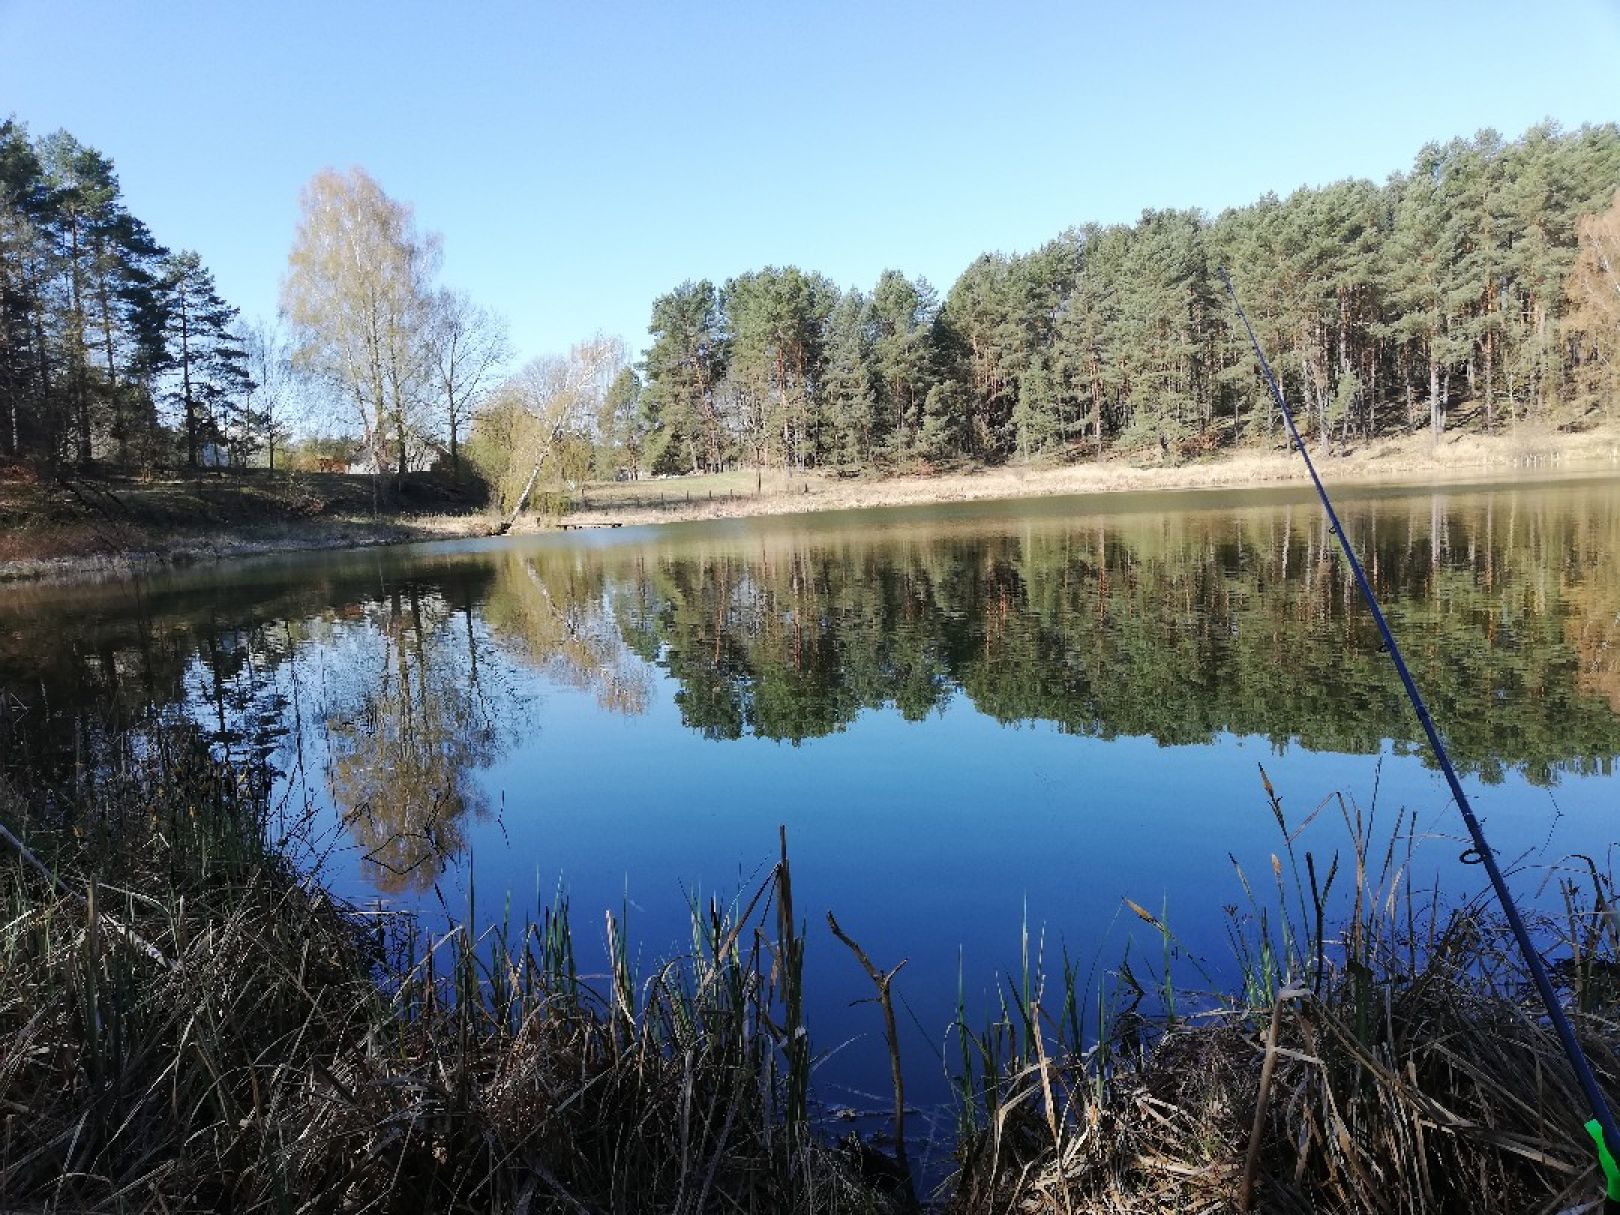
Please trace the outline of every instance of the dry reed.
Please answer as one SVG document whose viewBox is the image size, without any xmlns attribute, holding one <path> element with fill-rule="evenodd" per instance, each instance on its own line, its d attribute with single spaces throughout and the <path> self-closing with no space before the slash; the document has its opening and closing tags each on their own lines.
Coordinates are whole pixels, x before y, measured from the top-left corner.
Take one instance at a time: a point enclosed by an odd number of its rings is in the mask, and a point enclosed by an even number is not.
<svg viewBox="0 0 1620 1215">
<path fill-rule="evenodd" d="M 1178 1017 L 1164 998 L 1155 1016 L 1132 1007 L 1105 1029 L 1103 1042 L 1085 1048 L 1063 1017 L 1049 1021 L 1066 1049 L 1056 1064 L 1020 1047 L 977 1080 L 989 1121 L 965 1139 L 950 1208 L 955 1211 L 1116 1212 L 1260 1210 L 1278 1212 L 1560 1211 L 1595 1208 L 1603 1190 L 1583 1124 L 1590 1113 L 1495 907 L 1480 900 L 1448 911 L 1410 886 L 1413 836 L 1409 818 L 1375 848 L 1372 817 L 1336 797 L 1352 845 L 1343 865 L 1350 911 L 1329 939 L 1327 903 L 1341 863 L 1293 853 L 1299 828 L 1290 829 L 1268 781 L 1266 791 L 1288 847 L 1273 862 L 1276 898 L 1260 898 L 1240 871 L 1251 914 L 1232 914 L 1232 936 L 1244 977 L 1240 991 Z M 1589 1057 L 1610 1093 L 1620 1093 L 1616 1007 L 1620 932 L 1611 913 L 1612 881 L 1587 864 L 1555 877 L 1565 912 L 1538 925 Z M 993 1030 L 975 1036 L 977 1058 L 996 1060 Z M 1137 914 L 1170 937 L 1162 918 L 1136 907 Z"/>
<path fill-rule="evenodd" d="M 263 804 L 195 739 L 169 732 L 152 752 L 65 798 L 10 792 L 0 811 L 29 853 L 47 857 L 55 877 L 44 876 L 15 849 L 0 870 L 0 1191 L 11 1204 L 75 1211 L 883 1211 L 891 1205 L 841 1152 L 823 1145 L 806 1127 L 807 1068 L 798 984 L 802 950 L 785 859 L 743 906 L 696 909 L 693 952 L 637 979 L 612 918 L 613 971 L 597 985 L 576 971 L 566 904 L 525 923 L 420 936 L 406 924 L 390 933 L 303 879 L 268 846 Z"/>
<path fill-rule="evenodd" d="M 578 973 L 567 903 L 475 932 L 478 916 L 433 935 L 344 907 L 285 859 L 262 784 L 215 760 L 194 730 L 171 725 L 61 788 L 0 787 L 0 817 L 13 831 L 0 859 L 0 1195 L 18 1209 L 94 1211 L 890 1211 L 910 1206 L 909 1188 L 874 1174 L 870 1149 L 830 1146 L 812 1123 L 802 955 L 786 848 L 768 878 L 738 904 L 694 906 L 691 952 L 636 975 L 622 919 L 607 916 L 610 972 L 595 981 Z M 1231 920 L 1241 980 L 1227 998 L 1177 991 L 1167 971 L 1145 984 L 1122 962 L 1121 985 L 1142 998 L 1125 1009 L 1083 991 L 1066 959 L 1056 999 L 1028 946 L 998 1019 L 976 1033 L 960 1017 L 960 1167 L 937 1201 L 959 1212 L 1570 1210 L 1598 1193 L 1577 1090 L 1495 915 L 1479 903 L 1446 910 L 1412 892 L 1410 823 L 1376 847 L 1371 818 L 1339 799 L 1351 847 L 1342 862 L 1294 854 L 1299 832 L 1270 798 L 1285 844 L 1263 896 L 1239 873 L 1250 906 Z M 1539 924 L 1584 1042 L 1606 1084 L 1620 1075 L 1613 1016 L 1620 990 L 1611 880 L 1585 865 L 1557 877 L 1563 912 Z M 1134 909 L 1164 937 L 1167 961 L 1176 951 L 1165 915 Z M 895 975 L 862 962 L 881 990 Z"/>
</svg>

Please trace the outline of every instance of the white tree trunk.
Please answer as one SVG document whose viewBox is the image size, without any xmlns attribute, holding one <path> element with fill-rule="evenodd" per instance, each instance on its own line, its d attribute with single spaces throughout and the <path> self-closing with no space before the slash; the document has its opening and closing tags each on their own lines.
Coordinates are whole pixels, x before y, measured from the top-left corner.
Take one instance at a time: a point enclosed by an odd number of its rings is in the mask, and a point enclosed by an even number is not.
<svg viewBox="0 0 1620 1215">
<path fill-rule="evenodd" d="M 510 531 L 527 502 L 540 472 L 542 461 L 537 461 L 533 466 L 526 483 L 511 511 L 497 531 L 496 535 L 505 535 Z"/>
</svg>

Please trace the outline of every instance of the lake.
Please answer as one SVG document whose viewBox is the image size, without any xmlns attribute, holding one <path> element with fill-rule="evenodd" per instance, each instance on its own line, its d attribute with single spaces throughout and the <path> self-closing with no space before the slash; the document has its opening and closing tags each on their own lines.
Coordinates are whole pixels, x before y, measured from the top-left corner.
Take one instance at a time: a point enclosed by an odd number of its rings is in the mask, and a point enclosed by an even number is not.
<svg viewBox="0 0 1620 1215">
<path fill-rule="evenodd" d="M 569 898 L 583 969 L 601 967 L 607 909 L 622 920 L 639 970 L 690 946 L 689 905 L 748 892 L 767 876 L 786 826 L 798 912 L 808 925 L 808 1015 L 822 1100 L 867 1109 L 885 1105 L 886 1057 L 866 978 L 824 925 L 828 909 L 881 967 L 909 960 L 898 981 L 911 1098 L 926 1109 L 946 1100 L 947 1031 L 960 997 L 973 1024 L 993 1015 L 1024 954 L 1117 993 L 1157 972 L 1163 946 L 1122 900 L 1166 917 L 1179 942 L 1175 977 L 1196 987 L 1232 981 L 1229 924 L 1253 911 L 1238 871 L 1264 889 L 1283 839 L 1261 784 L 1263 764 L 1293 829 L 1333 795 L 1422 841 L 1404 880 L 1460 900 L 1484 886 L 1481 871 L 1459 864 L 1461 826 L 1315 501 L 1300 489 L 982 503 L 624 529 L 254 560 L 113 584 L 0 590 L 0 685 L 14 746 L 1 762 L 72 771 L 106 735 L 186 714 L 236 758 L 264 761 L 296 856 L 345 898 L 417 911 L 430 927 L 469 912 L 483 924 Z M 1620 479 L 1435 490 L 1343 491 L 1340 510 L 1492 837 L 1528 898 L 1547 897 L 1546 868 L 1577 852 L 1605 863 L 1616 834 L 1614 763 L 1620 752 Z M 1324 860 L 1348 838 L 1337 799 L 1299 837 Z"/>
</svg>

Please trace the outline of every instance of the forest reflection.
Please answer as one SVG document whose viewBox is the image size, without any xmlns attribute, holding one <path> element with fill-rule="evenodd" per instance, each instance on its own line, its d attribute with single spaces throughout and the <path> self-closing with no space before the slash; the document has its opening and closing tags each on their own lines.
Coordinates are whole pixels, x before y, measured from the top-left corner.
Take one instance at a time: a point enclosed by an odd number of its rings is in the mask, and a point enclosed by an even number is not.
<svg viewBox="0 0 1620 1215">
<path fill-rule="evenodd" d="M 1319 514 L 1303 506 L 1079 517 L 1032 509 L 1010 519 L 936 518 L 871 527 L 788 524 L 596 545 L 549 543 L 475 552 L 380 554 L 117 588 L 19 592 L 0 639 L 2 766 L 65 781 L 159 718 L 185 713 L 226 750 L 289 790 L 324 794 L 361 849 L 368 881 L 385 892 L 424 891 L 498 807 L 487 772 L 510 753 L 548 745 L 529 724 L 536 699 L 568 690 L 603 714 L 638 716 L 655 706 L 664 680 L 683 726 L 715 741 L 757 737 L 797 744 L 846 729 L 865 712 L 888 709 L 915 723 L 962 702 L 1003 724 L 1044 722 L 1078 736 L 1148 736 L 1163 744 L 1209 744 L 1236 735 L 1331 752 L 1417 751 L 1415 726 Z M 1605 484 L 1558 497 L 1514 492 L 1353 502 L 1345 518 L 1461 767 L 1489 782 L 1516 771 L 1532 783 L 1554 783 L 1562 773 L 1608 772 L 1620 748 L 1620 492 Z"/>
<path fill-rule="evenodd" d="M 283 812 L 296 822 L 321 792 L 359 850 L 362 876 L 383 894 L 416 893 L 429 889 L 495 807 L 481 775 L 524 737 L 528 706 L 545 683 L 590 692 L 602 710 L 631 715 L 647 710 L 654 672 L 624 643 L 608 610 L 603 570 L 538 570 L 530 559 L 508 553 L 491 561 L 457 559 L 353 564 L 292 585 L 254 581 L 195 587 L 169 601 L 85 588 L 78 594 L 26 596 L 21 628 L 0 649 L 0 678 L 8 711 L 0 716 L 0 769 L 46 785 L 79 780 L 87 764 L 111 772 L 146 728 L 178 714 L 194 719 L 216 751 L 232 755 L 255 778 L 284 786 Z"/>
<path fill-rule="evenodd" d="M 625 638 L 674 676 L 683 722 L 713 739 L 754 735 L 797 742 L 843 729 L 864 710 L 889 706 L 917 721 L 962 693 L 977 710 L 1005 723 L 1045 721 L 1078 735 L 1145 735 L 1167 745 L 1209 743 L 1221 735 L 1251 735 L 1319 750 L 1367 754 L 1388 741 L 1413 750 L 1417 731 L 1353 586 L 1316 512 L 1284 508 L 1226 516 L 1160 515 L 1100 521 L 1094 526 L 1032 521 L 1013 533 L 946 532 L 762 544 L 748 551 L 720 546 L 638 558 L 618 611 Z M 1415 670 L 1466 769 L 1493 782 L 1513 768 L 1544 784 L 1561 771 L 1606 770 L 1620 747 L 1620 669 L 1615 649 L 1620 591 L 1614 516 L 1534 511 L 1492 501 L 1452 509 L 1438 496 L 1417 509 L 1402 503 L 1353 512 L 1350 519 L 1379 593 L 1407 641 Z"/>
</svg>

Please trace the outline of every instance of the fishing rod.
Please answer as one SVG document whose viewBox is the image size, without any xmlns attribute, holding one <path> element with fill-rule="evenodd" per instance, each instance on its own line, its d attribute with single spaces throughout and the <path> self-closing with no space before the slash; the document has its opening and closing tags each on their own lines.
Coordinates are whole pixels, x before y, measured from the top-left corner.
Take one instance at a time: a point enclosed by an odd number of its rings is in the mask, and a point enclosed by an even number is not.
<svg viewBox="0 0 1620 1215">
<path fill-rule="evenodd" d="M 1596 1146 L 1606 1185 L 1605 1212 L 1620 1212 L 1620 1169 L 1610 1148 L 1620 1149 L 1620 1138 L 1611 1109 L 1555 992 L 1543 960 L 1530 939 L 1529 933 L 1457 774 L 1441 736 L 1418 689 L 1368 579 L 1312 461 L 1275 376 L 1224 266 L 1216 270 L 1231 298 L 1257 356 L 1264 379 L 1283 417 L 1292 447 L 1300 453 L 1333 532 L 1352 570 L 1362 598 L 1371 614 L 1458 807 L 1473 843 L 1472 853 L 1483 864 L 1556 1033 L 1594 1116 L 1585 1126 Z"/>
</svg>

